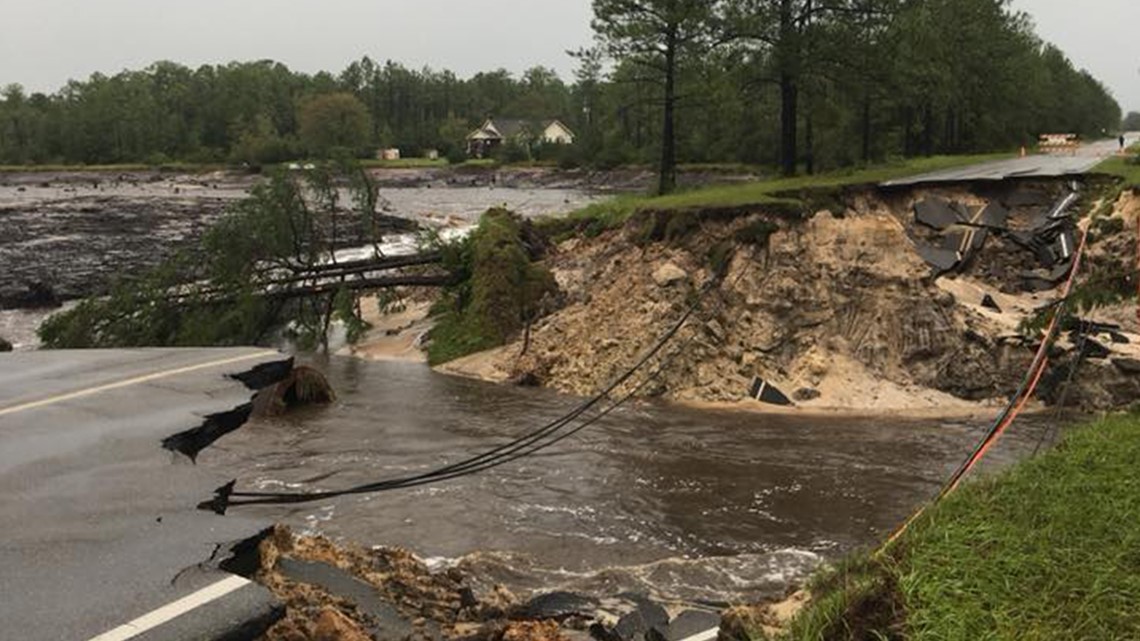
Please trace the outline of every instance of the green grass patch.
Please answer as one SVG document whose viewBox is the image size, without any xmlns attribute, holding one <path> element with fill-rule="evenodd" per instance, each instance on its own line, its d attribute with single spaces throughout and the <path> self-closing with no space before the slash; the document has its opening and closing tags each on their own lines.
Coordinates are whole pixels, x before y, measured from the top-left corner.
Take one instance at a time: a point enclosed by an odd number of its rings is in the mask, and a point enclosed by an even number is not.
<svg viewBox="0 0 1140 641">
<path fill-rule="evenodd" d="M 784 209 L 803 209 L 820 201 L 827 201 L 837 188 L 877 183 L 892 179 L 1008 158 L 1013 154 L 996 154 L 919 158 L 816 175 L 762 180 L 738 184 L 704 187 L 663 196 L 622 195 L 572 212 L 563 219 L 550 219 L 542 222 L 545 230 L 553 232 L 553 236 L 565 235 L 569 229 L 588 232 L 613 228 L 622 224 L 638 211 L 657 211 L 768 206 Z"/>
<path fill-rule="evenodd" d="M 426 158 L 403 158 L 394 160 L 375 159 L 361 160 L 360 165 L 369 168 L 407 169 L 416 168 L 437 168 L 449 166 L 449 161 L 445 158 L 432 159 Z"/>
<path fill-rule="evenodd" d="M 1094 172 L 1122 178 L 1124 188 L 1140 188 L 1140 155 L 1131 155 L 1129 156 L 1114 156 L 1103 161 L 1095 167 Z"/>
<path fill-rule="evenodd" d="M 1140 486 L 1140 414 L 1107 418 L 1072 431 L 1056 449 L 990 478 L 969 483 L 920 518 L 885 556 L 857 558 L 822 574 L 813 587 L 815 601 L 794 622 L 784 639 L 826 641 L 837 639 L 982 640 L 1099 640 L 1140 638 Z"/>
</svg>

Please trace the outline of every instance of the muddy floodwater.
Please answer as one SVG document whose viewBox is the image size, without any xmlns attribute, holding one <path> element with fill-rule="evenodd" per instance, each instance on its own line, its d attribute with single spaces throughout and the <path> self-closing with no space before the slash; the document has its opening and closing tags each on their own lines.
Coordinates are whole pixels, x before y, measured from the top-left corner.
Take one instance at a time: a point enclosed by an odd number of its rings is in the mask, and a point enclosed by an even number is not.
<svg viewBox="0 0 1140 641">
<path fill-rule="evenodd" d="M 235 510 L 284 522 L 299 529 L 371 545 L 401 545 L 438 564 L 460 564 L 482 582 L 502 582 L 520 592 L 563 588 L 605 595 L 632 589 L 690 602 L 728 602 L 776 595 L 825 560 L 875 543 L 934 492 L 984 428 L 981 421 L 827 419 L 694 410 L 644 402 L 626 407 L 544 453 L 473 477 L 376 495 L 347 497 L 304 506 L 249 506 Z M 543 390 L 499 386 L 436 374 L 424 366 L 334 358 L 324 366 L 341 397 L 334 406 L 249 424 L 202 453 L 199 463 L 239 477 L 239 486 L 270 491 L 341 488 L 427 470 L 488 449 L 562 414 L 580 400 Z M 999 465 L 1030 454 L 1047 422 L 1022 421 L 990 458 Z"/>
<path fill-rule="evenodd" d="M 63 301 L 105 293 L 115 278 L 140 274 L 177 250 L 193 246 L 211 224 L 223 215 L 228 206 L 246 196 L 260 178 L 221 173 L 215 175 L 55 174 L 0 174 L 0 311 L 0 334 L 21 349 L 36 347 L 35 329 L 51 312 L 47 310 L 11 310 L 25 305 L 16 302 L 32 284 L 45 284 Z M 581 188 L 505 187 L 490 184 L 467 186 L 428 183 L 414 186 L 381 186 L 379 207 L 387 217 L 409 220 L 425 228 L 457 230 L 474 224 L 481 213 L 492 207 L 504 206 L 526 216 L 563 214 L 595 201 L 599 197 Z M 394 230 L 384 236 L 381 246 L 415 250 L 416 235 Z"/>
</svg>

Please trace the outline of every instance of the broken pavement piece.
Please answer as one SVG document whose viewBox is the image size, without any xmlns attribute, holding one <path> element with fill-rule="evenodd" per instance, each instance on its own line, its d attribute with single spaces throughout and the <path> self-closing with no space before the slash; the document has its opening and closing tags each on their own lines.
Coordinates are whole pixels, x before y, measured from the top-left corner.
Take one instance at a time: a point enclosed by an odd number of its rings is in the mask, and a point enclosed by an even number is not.
<svg viewBox="0 0 1140 641">
<path fill-rule="evenodd" d="M 998 202 L 991 202 L 983 209 L 977 217 L 976 223 L 983 226 L 995 229 L 1003 230 L 1007 228 L 1010 211 Z"/>
<path fill-rule="evenodd" d="M 702 632 L 716 628 L 720 625 L 721 616 L 717 613 L 700 610 L 684 610 L 669 623 L 665 636 L 667 641 L 682 641 Z"/>
<path fill-rule="evenodd" d="M 792 401 L 782 392 L 774 386 L 758 377 L 754 377 L 750 389 L 749 396 L 757 401 L 780 406 L 789 406 L 793 405 Z"/>
<path fill-rule="evenodd" d="M 565 591 L 556 591 L 536 596 L 512 613 L 512 618 L 521 619 L 546 619 L 561 620 L 580 615 L 590 615 L 599 605 L 598 601 L 587 596 Z"/>
<path fill-rule="evenodd" d="M 941 231 L 966 220 L 966 213 L 960 205 L 938 197 L 929 197 L 914 204 L 915 220 L 919 223 L 936 230 Z"/>
<path fill-rule="evenodd" d="M 394 605 L 384 600 L 373 587 L 340 568 L 321 562 L 314 562 L 282 557 L 277 562 L 277 569 L 286 578 L 292 581 L 318 587 L 333 596 L 348 600 L 355 605 L 360 612 L 366 615 L 373 624 L 368 631 L 374 639 L 386 641 L 401 641 L 410 637 L 414 629 L 400 614 Z"/>
<path fill-rule="evenodd" d="M 1057 287 L 1061 280 L 1068 276 L 1072 266 L 1072 262 L 1068 262 L 1055 266 L 1048 274 L 1043 274 L 1039 271 L 1023 272 L 1022 277 L 1022 287 L 1025 291 L 1034 292 L 1038 292 L 1051 290 Z"/>
<path fill-rule="evenodd" d="M 1095 340 L 1087 337 L 1083 337 L 1080 342 L 1081 356 L 1083 358 L 1101 360 L 1108 358 L 1112 353 L 1106 346 Z"/>
<path fill-rule="evenodd" d="M 923 260 L 935 269 L 937 274 L 952 271 L 959 263 L 961 259 L 960 255 L 955 251 L 924 245 L 919 244 L 916 248 Z"/>
<path fill-rule="evenodd" d="M 1067 261 L 1072 257 L 1076 247 L 1073 233 L 1069 230 L 1064 230 L 1058 236 L 1058 240 L 1054 243 L 1053 252 L 1063 261 Z"/>
</svg>

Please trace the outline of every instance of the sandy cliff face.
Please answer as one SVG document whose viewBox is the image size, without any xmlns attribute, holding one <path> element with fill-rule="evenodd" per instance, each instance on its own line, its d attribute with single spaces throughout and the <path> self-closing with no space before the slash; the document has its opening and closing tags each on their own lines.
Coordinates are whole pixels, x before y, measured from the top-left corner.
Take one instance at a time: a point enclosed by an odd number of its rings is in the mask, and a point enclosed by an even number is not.
<svg viewBox="0 0 1140 641">
<path fill-rule="evenodd" d="M 1020 320 L 1051 299 L 1053 292 L 1026 293 L 1011 291 L 1011 272 L 1034 261 L 996 240 L 959 275 L 935 279 L 915 248 L 927 232 L 914 223 L 911 207 L 925 192 L 883 198 L 866 193 L 851 195 L 841 216 L 825 211 L 798 222 L 761 212 L 699 217 L 702 222 L 679 239 L 645 242 L 644 224 L 635 223 L 592 239 L 573 239 L 560 245 L 549 260 L 569 303 L 534 326 L 525 353 L 523 341 L 451 363 L 444 370 L 486 378 L 539 384 L 578 394 L 592 394 L 635 362 L 698 296 L 697 292 L 712 278 L 718 250 L 732 249 L 725 276 L 702 301 L 697 313 L 653 363 L 669 360 L 660 375 L 640 389 L 641 394 L 691 402 L 731 402 L 745 400 L 754 375 L 773 383 L 805 408 L 888 411 L 977 409 L 979 400 L 997 404 L 1015 389 L 1033 354 L 1016 335 Z M 764 244 L 752 245 L 732 240 L 760 219 L 779 225 Z M 1116 243 L 1134 243 L 1135 218 Z M 968 204 L 983 205 L 986 199 L 964 192 L 955 195 Z M 981 306 L 988 293 L 1001 310 Z"/>
</svg>

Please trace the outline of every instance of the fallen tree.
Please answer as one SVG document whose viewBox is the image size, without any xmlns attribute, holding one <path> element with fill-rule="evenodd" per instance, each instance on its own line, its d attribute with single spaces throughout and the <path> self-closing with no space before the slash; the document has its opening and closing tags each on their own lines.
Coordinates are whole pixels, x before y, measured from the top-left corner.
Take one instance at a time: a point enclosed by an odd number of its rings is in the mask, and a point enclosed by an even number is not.
<svg viewBox="0 0 1140 641">
<path fill-rule="evenodd" d="M 403 286 L 444 286 L 454 282 L 450 272 L 428 269 L 443 259 L 439 250 L 412 256 L 384 257 L 378 250 L 377 190 L 365 172 L 346 161 L 330 163 L 302 173 L 281 170 L 253 189 L 249 198 L 234 204 L 225 217 L 206 233 L 199 249 L 174 256 L 149 273 L 119 280 L 107 297 L 89 299 L 74 308 L 51 317 L 39 330 L 45 347 L 58 348 L 264 344 L 284 337 L 304 349 L 326 346 L 332 323 L 343 322 L 349 340 L 354 341 L 368 328 L 360 313 L 360 296 L 379 289 Z M 375 258 L 338 262 L 335 249 L 353 245 L 374 247 Z"/>
</svg>

